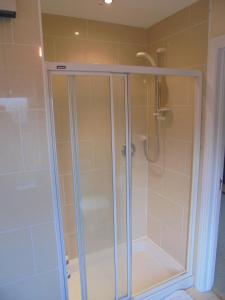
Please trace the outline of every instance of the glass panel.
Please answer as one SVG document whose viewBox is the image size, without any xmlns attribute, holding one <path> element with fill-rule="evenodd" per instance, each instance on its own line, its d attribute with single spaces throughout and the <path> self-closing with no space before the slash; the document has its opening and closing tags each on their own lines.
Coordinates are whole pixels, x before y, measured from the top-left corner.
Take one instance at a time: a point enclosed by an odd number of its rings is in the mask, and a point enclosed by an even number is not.
<svg viewBox="0 0 225 300">
<path fill-rule="evenodd" d="M 68 92 L 68 81 L 67 76 L 55 75 L 52 78 L 52 83 L 53 103 L 55 127 L 56 139 L 56 147 L 58 163 L 58 172 L 60 188 L 61 201 L 65 249 L 65 253 L 67 257 L 68 265 L 68 282 L 69 298 L 70 300 L 74 299 L 78 300 L 81 299 L 79 264 L 77 246 L 76 221 L 75 214 L 74 199 L 75 197 L 73 187 L 72 162 L 72 155 L 70 133 L 69 109 Z"/>
<path fill-rule="evenodd" d="M 194 80 L 189 78 L 132 75 L 130 79 L 132 108 L 132 141 L 136 149 L 132 159 L 132 176 L 133 234 L 133 294 L 138 294 L 173 277 L 185 271 L 187 267 L 188 231 L 190 216 L 193 142 L 194 112 Z M 158 84 L 158 93 L 156 88 Z"/>
<path fill-rule="evenodd" d="M 110 97 L 110 82 L 108 76 L 81 76 L 69 77 L 55 74 L 52 79 L 54 116 L 55 120 L 56 142 L 63 217 L 65 248 L 65 252 L 69 259 L 70 278 L 68 282 L 69 290 L 69 300 L 81 300 L 80 279 L 76 241 L 76 223 L 74 202 L 75 198 L 73 187 L 74 180 L 72 173 L 72 146 L 70 126 L 70 116 L 72 116 L 70 109 L 74 109 L 73 114 L 76 120 L 73 120 L 76 127 L 76 137 L 78 146 L 79 176 L 81 195 L 81 205 L 84 223 L 84 242 L 86 261 L 86 268 L 88 300 L 115 299 L 114 222 L 113 181 L 112 142 L 112 128 L 111 117 L 114 118 L 115 160 L 117 212 L 118 258 L 118 296 L 123 297 L 127 295 L 127 244 L 126 199 L 126 156 L 125 85 L 124 76 L 112 76 L 112 101 Z M 72 105 L 70 108 L 68 97 L 68 83 L 70 79 L 74 95 L 72 95 Z M 111 116 L 111 104 L 115 113 Z"/>
<path fill-rule="evenodd" d="M 76 111 L 77 137 L 79 152 L 78 156 L 80 167 L 80 177 L 81 201 L 84 223 L 84 240 L 86 260 L 86 267 L 88 299 L 91 300 L 105 299 L 106 295 L 109 300 L 115 298 L 115 289 L 114 250 L 114 233 L 113 210 L 112 162 L 111 137 L 110 104 L 110 99 L 109 78 L 104 76 L 76 76 L 74 79 L 74 86 L 75 94 L 73 106 Z"/>
</svg>

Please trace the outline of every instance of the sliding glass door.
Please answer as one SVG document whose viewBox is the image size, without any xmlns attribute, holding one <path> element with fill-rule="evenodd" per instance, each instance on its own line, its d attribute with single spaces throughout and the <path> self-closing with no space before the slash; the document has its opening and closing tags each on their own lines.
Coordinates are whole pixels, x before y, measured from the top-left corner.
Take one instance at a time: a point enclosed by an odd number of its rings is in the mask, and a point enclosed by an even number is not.
<svg viewBox="0 0 225 300">
<path fill-rule="evenodd" d="M 179 288 L 185 288 L 192 279 L 192 269 L 194 244 L 195 216 L 197 204 L 200 122 L 200 97 L 201 79 L 199 74 L 191 71 L 173 71 L 169 76 L 153 74 L 151 67 L 147 75 L 137 67 L 137 74 L 128 68 L 126 73 L 93 72 L 81 71 L 63 72 L 58 71 L 50 75 L 52 123 L 55 160 L 55 169 L 59 203 L 57 209 L 61 209 L 65 258 L 64 271 L 68 277 L 68 288 L 69 300 L 119 300 L 142 299 L 164 290 L 175 290 L 174 282 L 180 283 Z"/>
<path fill-rule="evenodd" d="M 56 135 L 56 149 L 58 160 L 61 195 L 68 194 L 68 187 L 65 183 L 65 177 L 70 175 L 70 191 L 72 199 L 70 207 L 66 206 L 61 196 L 61 204 L 66 213 L 63 214 L 65 249 L 70 261 L 75 261 L 71 276 L 68 285 L 70 298 L 80 299 L 82 293 L 83 299 L 94 300 L 112 300 L 128 297 L 128 236 L 127 204 L 129 200 L 127 191 L 129 187 L 127 164 L 129 158 L 127 143 L 128 122 L 127 85 L 126 77 L 122 75 L 115 76 L 93 75 L 80 75 L 68 76 L 54 75 L 52 79 L 53 108 L 56 131 L 61 133 Z M 78 246 L 76 251 L 69 249 L 69 244 L 75 240 Z M 67 231 L 74 232 L 75 239 L 71 241 Z M 81 279 L 81 292 L 79 291 L 80 277 Z"/>
</svg>

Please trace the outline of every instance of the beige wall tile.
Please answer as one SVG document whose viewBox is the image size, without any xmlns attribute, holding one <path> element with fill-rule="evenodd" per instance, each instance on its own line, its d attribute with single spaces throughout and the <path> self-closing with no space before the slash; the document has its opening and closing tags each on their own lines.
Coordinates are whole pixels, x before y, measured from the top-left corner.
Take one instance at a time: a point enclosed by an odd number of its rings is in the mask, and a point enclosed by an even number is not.
<svg viewBox="0 0 225 300">
<path fill-rule="evenodd" d="M 160 166 L 154 165 L 155 164 L 150 164 L 149 168 L 149 172 L 148 185 L 149 190 L 157 193 L 163 195 L 165 194 L 165 188 L 164 173 L 165 173 L 164 169 Z"/>
<path fill-rule="evenodd" d="M 177 32 L 184 30 L 188 25 L 189 10 L 190 9 L 186 8 L 176 13 L 153 26 L 148 29 L 148 41 L 151 43 L 157 40 L 159 40 L 167 36 L 169 36 Z"/>
<path fill-rule="evenodd" d="M 89 140 L 90 141 L 80 141 L 79 146 L 79 150 L 80 158 L 79 156 L 80 162 L 79 160 L 81 172 L 82 171 L 86 171 L 91 170 L 95 167 L 94 161 L 94 157 L 95 153 L 94 152 L 94 148 L 93 141 Z"/>
<path fill-rule="evenodd" d="M 132 173 L 133 179 L 132 177 L 133 188 L 134 190 L 138 188 L 145 188 L 147 187 L 148 177 L 148 163 L 146 162 L 143 162 L 139 163 L 133 163 L 132 169 Z"/>
<path fill-rule="evenodd" d="M 24 163 L 25 169 L 30 170 L 47 168 L 49 167 L 48 160 L 49 159 L 47 145 L 48 145 L 47 138 L 46 120 L 46 116 L 44 111 L 28 111 L 25 113 L 21 112 L 21 122 L 22 142 L 22 146 L 24 158 Z"/>
<path fill-rule="evenodd" d="M 40 45 L 41 41 L 41 35 L 39 25 L 39 15 L 37 14 L 38 10 L 38 2 L 35 0 L 18 0 L 17 3 L 17 12 L 16 21 L 13 22 L 14 41 L 17 43 L 26 44 L 31 44 Z"/>
<path fill-rule="evenodd" d="M 172 229 L 167 226 L 164 226 L 162 230 L 162 245 L 163 249 L 167 252 L 173 257 L 185 268 L 186 266 L 186 252 L 187 248 L 186 239 L 186 235 L 185 237 L 181 235 L 179 227 L 175 228 Z"/>
<path fill-rule="evenodd" d="M 114 44 L 105 42 L 89 41 L 89 40 L 85 42 L 84 47 L 84 48 L 86 52 L 86 63 L 95 64 L 115 64 L 116 60 L 116 48 Z"/>
<path fill-rule="evenodd" d="M 165 191 L 164 196 L 167 197 L 179 205 L 187 209 L 189 209 L 190 205 L 190 194 L 191 186 L 190 177 L 187 176 L 182 174 L 171 171 L 166 171 L 164 177 Z"/>
<path fill-rule="evenodd" d="M 12 25 L 10 20 L 5 18 L 1 18 L 0 21 L 0 43 L 9 43 L 13 41 L 13 36 Z"/>
<path fill-rule="evenodd" d="M 171 139 L 166 139 L 165 144 L 165 149 L 166 147 L 165 154 L 165 165 L 167 169 L 173 170 L 175 171 L 184 173 L 186 169 L 186 144 L 185 142 L 181 140 Z"/>
<path fill-rule="evenodd" d="M 161 246 L 162 240 L 162 236 L 161 238 L 162 232 L 162 222 L 156 218 L 151 213 L 151 211 L 148 211 L 148 235 L 153 242 L 155 242 L 157 245 Z"/>
<path fill-rule="evenodd" d="M 225 1 L 223 0 L 212 0 L 212 6 L 211 21 L 210 36 L 213 37 L 219 36 L 225 34 L 225 20 L 224 16 L 225 6 Z"/>
<path fill-rule="evenodd" d="M 193 108 L 189 107 L 174 107 L 171 114 L 172 115 L 170 120 L 168 119 L 165 121 L 167 122 L 166 127 L 166 133 L 169 138 L 173 138 L 191 142 L 193 137 Z"/>
<path fill-rule="evenodd" d="M 134 217 L 138 215 L 143 216 L 143 223 L 144 221 L 147 213 L 146 209 L 146 205 L 147 189 L 145 188 L 136 188 L 133 192 L 133 211 Z M 146 223 L 145 226 L 143 227 L 146 227 Z"/>
<path fill-rule="evenodd" d="M 133 155 L 133 159 L 132 159 L 134 164 L 142 163 L 146 161 L 146 158 L 144 154 L 144 150 L 143 146 L 142 137 L 141 135 L 133 135 L 132 138 L 132 142 L 135 146 L 135 154 Z M 121 154 L 121 151 L 119 151 L 119 154 Z"/>
<path fill-rule="evenodd" d="M 66 174 L 72 174 L 72 159 L 71 146 L 70 142 L 58 142 L 57 145 L 57 156 L 58 162 L 59 174 L 63 175 Z"/>
<path fill-rule="evenodd" d="M 2 141 L 0 149 L 0 173 L 8 172 L 17 171 L 21 169 L 23 165 L 23 156 L 21 146 L 20 132 L 20 128 L 18 113 L 14 110 L 7 109 L 7 105 L 2 105 L 6 111 L 0 112 L 0 140 Z M 0 101 L 4 103 L 4 99 Z"/>
<path fill-rule="evenodd" d="M 111 140 L 107 139 L 109 140 L 98 141 L 94 143 L 94 167 L 98 169 L 106 169 L 111 170 L 112 166 L 112 157 Z"/>
<path fill-rule="evenodd" d="M 107 200 L 102 198 L 103 197 L 92 197 L 93 200 L 85 198 L 83 199 L 84 207 L 84 215 L 85 227 L 88 231 L 92 230 L 93 234 L 96 230 L 98 230 L 105 226 L 109 226 L 106 224 L 112 224 L 113 222 L 113 204 L 111 203 L 107 203 Z M 98 238 L 96 238 L 96 243 L 98 242 Z"/>
<path fill-rule="evenodd" d="M 64 175 L 59 175 L 59 184 L 60 194 L 60 198 L 62 205 L 65 205 L 65 193 L 64 184 L 64 180 L 63 182 Z"/>
<path fill-rule="evenodd" d="M 133 238 L 139 238 L 147 235 L 147 188 L 145 189 L 141 189 L 135 188 L 137 189 L 133 191 L 132 196 L 132 210 L 133 230 Z"/>
<path fill-rule="evenodd" d="M 0 180 L 1 198 L 0 223 L 0 230 L 5 230 L 51 221 L 53 220 L 53 212 L 51 194 L 49 173 L 46 171 L 42 171 L 38 172 L 31 172 L 14 174 L 6 175 L 2 175 Z"/>
<path fill-rule="evenodd" d="M 191 176 L 192 172 L 192 168 L 193 156 L 193 147 L 192 143 L 186 143 L 186 156 L 185 154 L 186 160 L 186 164 L 185 173 L 189 176 Z"/>
<path fill-rule="evenodd" d="M 54 111 L 56 109 L 65 109 L 69 107 L 68 94 L 68 80 L 67 76 L 63 75 L 56 75 L 52 77 L 52 88 L 54 102 L 53 100 Z"/>
<path fill-rule="evenodd" d="M 6 106 L 2 104 L 4 100 L 6 98 L 9 97 L 10 93 L 9 87 L 8 85 L 9 81 L 8 78 L 8 74 L 5 69 L 2 63 L 2 66 L 0 68 L 0 86 L 1 84 L 0 97 L 3 98 L 5 98 L 3 99 L 0 100 L 1 101 L 0 106 L 0 110 L 4 110 L 4 106 Z M 2 54 L 1 47 L 0 45 L 0 47 L 0 58 Z M 2 59 L 3 61 L 3 56 Z M 1 57 L 0 60 L 1 62 Z"/>
<path fill-rule="evenodd" d="M 53 105 L 55 106 L 54 109 L 55 127 L 56 139 L 58 141 L 65 142 L 69 142 L 71 133 L 70 131 L 70 127 L 69 110 L 67 105 L 66 102 L 64 106 L 59 106 Z M 55 100 L 54 103 L 55 105 Z"/>
<path fill-rule="evenodd" d="M 87 201 L 91 199 L 93 196 L 96 200 L 96 196 L 100 195 L 102 199 L 101 200 L 107 203 L 111 200 L 112 194 L 112 176 L 111 171 L 99 170 L 97 169 L 89 172 L 83 172 L 82 171 L 80 180 L 81 182 L 81 186 L 82 194 L 85 199 L 86 196 L 87 200 Z"/>
<path fill-rule="evenodd" d="M 73 199 L 73 179 L 72 175 L 65 175 L 63 176 L 64 192 L 64 196 L 65 196 L 64 200 L 66 205 L 70 205 L 72 204 L 74 200 Z"/>
<path fill-rule="evenodd" d="M 40 108 L 44 108 L 44 102 L 43 83 L 41 59 L 39 56 L 39 51 L 38 46 L 29 46 L 13 44 L 9 44 L 5 45 L 1 45 L 1 48 L 3 60 L 2 65 L 6 73 L 7 83 L 8 97 L 13 98 L 22 98 L 26 99 L 26 107 L 22 107 L 23 109 L 27 108 L 32 109 Z M 29 61 L 29 64 L 24 62 Z"/>
<path fill-rule="evenodd" d="M 181 228 L 182 224 L 183 211 L 182 207 L 178 206 L 175 202 L 172 201 L 170 197 L 166 198 L 164 198 L 157 194 L 151 193 L 150 196 L 149 206 L 149 210 L 153 216 L 154 215 L 158 220 L 162 220 L 162 222 L 170 227 L 175 229 L 177 228 Z"/>
<path fill-rule="evenodd" d="M 132 220 L 132 236 L 133 240 L 139 239 L 140 238 L 146 236 L 147 230 L 146 231 L 146 226 L 143 225 L 146 225 L 146 222 L 143 222 L 143 216 L 139 215 L 135 216 Z"/>
<path fill-rule="evenodd" d="M 167 92 L 167 101 L 168 105 L 177 106 L 185 106 L 190 105 L 189 91 L 190 87 L 189 78 L 169 76 L 165 78 L 165 89 L 167 89 L 166 94 Z"/>
<path fill-rule="evenodd" d="M 200 0 L 190 6 L 190 24 L 198 24 L 206 20 L 208 20 L 209 16 L 209 1 L 207 0 Z"/>
<path fill-rule="evenodd" d="M 21 281 L 3 286 L 1 289 L 1 296 L 8 300 L 16 300 L 14 299 L 21 300 L 27 299 L 38 300 L 42 299 L 55 300 L 61 300 L 60 291 L 59 275 L 57 271 L 52 271 L 50 272 L 42 273 L 38 275 L 28 278 L 24 279 Z"/>
<path fill-rule="evenodd" d="M 133 107 L 131 108 L 132 128 L 132 133 L 135 135 L 145 135 L 147 130 L 147 116 L 146 107 L 138 106 Z"/>
<path fill-rule="evenodd" d="M 85 63 L 86 63 L 87 59 L 86 58 L 86 43 L 84 40 L 74 39 L 70 39 L 58 37 L 57 37 L 55 38 L 54 39 L 55 59 L 55 60 L 61 62 Z"/>
<path fill-rule="evenodd" d="M 55 55 L 54 38 L 52 36 L 44 35 L 43 39 L 44 47 L 44 56 L 46 61 L 54 61 L 55 59 Z"/>
<path fill-rule="evenodd" d="M 54 223 L 49 223 L 47 224 L 39 225 L 32 227 L 32 237 L 34 249 L 35 268 L 37 272 L 42 272 L 52 269 L 50 270 L 57 268 L 57 248 L 55 236 L 55 232 Z"/>
<path fill-rule="evenodd" d="M 24 229 L 22 230 L 17 230 L 5 233 L 0 233 L 0 245 L 1 243 L 0 252 L 0 266 L 1 264 L 0 281 L 1 285 L 17 280 L 21 279 L 26 276 L 30 276 L 34 274 L 34 269 L 32 251 L 32 243 L 30 233 L 28 229 Z M 0 290 L 2 289 L 0 286 Z M 2 298 L 2 291 L 1 296 Z"/>
<path fill-rule="evenodd" d="M 71 234 L 76 232 L 75 217 L 75 209 L 73 204 L 71 205 L 69 205 L 63 206 L 62 212 L 63 214 L 63 219 L 64 233 L 67 234 Z"/>
<path fill-rule="evenodd" d="M 207 57 L 208 30 L 207 22 L 193 28 L 188 29 L 182 32 L 176 34 L 168 39 L 167 38 L 166 45 L 167 67 L 173 67 L 178 68 L 191 66 L 202 65 L 206 63 Z"/>
<path fill-rule="evenodd" d="M 109 222 L 102 225 L 96 228 L 94 228 L 90 226 L 85 228 L 85 237 L 86 253 L 89 254 L 103 249 L 112 248 L 114 244 L 113 233 L 113 221 L 109 219 Z M 95 239 L 97 235 L 98 239 Z M 113 255 L 111 257 L 113 260 Z"/>
<path fill-rule="evenodd" d="M 66 251 L 66 255 L 70 256 L 69 257 L 69 259 L 73 259 L 77 257 L 78 255 L 77 247 L 77 243 L 76 234 L 74 233 L 70 234 L 66 234 L 64 235 L 65 241 Z"/>
<path fill-rule="evenodd" d="M 105 41 L 119 42 L 124 43 L 129 43 L 146 44 L 146 33 L 144 29 L 128 26 L 110 23 L 101 22 L 95 21 L 88 21 L 88 38 L 91 39 Z"/>
<path fill-rule="evenodd" d="M 116 62 L 117 64 L 128 65 L 141 65 L 145 66 L 146 65 L 146 61 L 142 59 L 136 57 L 137 52 L 144 51 L 146 50 L 146 47 L 142 45 L 138 45 L 122 44 L 118 44 L 117 47 L 117 58 Z"/>
<path fill-rule="evenodd" d="M 131 91 L 130 89 L 131 96 L 132 106 L 146 106 L 148 103 L 148 83 L 147 79 L 149 80 L 151 79 L 146 76 L 132 75 L 131 79 L 130 80 L 130 85 Z"/>
<path fill-rule="evenodd" d="M 64 38 L 68 38 L 77 39 L 74 33 L 77 31 L 80 33 L 79 38 L 86 38 L 87 36 L 87 22 L 86 20 L 73 17 L 66 17 L 57 15 L 47 14 L 42 14 L 42 23 L 44 34 L 46 34 L 50 36 L 55 36 Z"/>
</svg>

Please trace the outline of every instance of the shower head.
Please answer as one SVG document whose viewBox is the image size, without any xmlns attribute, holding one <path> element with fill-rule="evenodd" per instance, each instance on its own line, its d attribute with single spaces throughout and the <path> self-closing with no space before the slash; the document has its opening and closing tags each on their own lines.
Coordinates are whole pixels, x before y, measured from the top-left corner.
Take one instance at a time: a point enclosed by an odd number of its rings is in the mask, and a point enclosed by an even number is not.
<svg viewBox="0 0 225 300">
<path fill-rule="evenodd" d="M 148 60 L 149 63 L 154 67 L 158 66 L 157 65 L 155 61 L 151 55 L 146 52 L 138 52 L 136 55 L 136 57 L 143 57 Z"/>
</svg>

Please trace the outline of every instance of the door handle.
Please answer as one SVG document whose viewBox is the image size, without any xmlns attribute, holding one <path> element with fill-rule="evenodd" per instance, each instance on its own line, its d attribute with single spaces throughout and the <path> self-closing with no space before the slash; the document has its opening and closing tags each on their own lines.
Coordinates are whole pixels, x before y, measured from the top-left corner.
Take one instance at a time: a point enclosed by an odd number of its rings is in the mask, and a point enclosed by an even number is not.
<svg viewBox="0 0 225 300">
<path fill-rule="evenodd" d="M 136 151 L 136 147 L 132 142 L 131 147 L 131 156 L 135 156 L 134 155 Z M 126 157 L 126 146 L 125 143 L 122 147 L 122 150 L 121 151 L 123 156 Z"/>
</svg>

